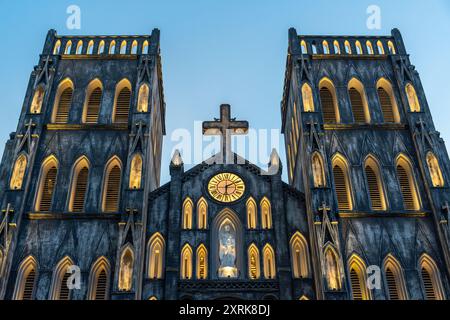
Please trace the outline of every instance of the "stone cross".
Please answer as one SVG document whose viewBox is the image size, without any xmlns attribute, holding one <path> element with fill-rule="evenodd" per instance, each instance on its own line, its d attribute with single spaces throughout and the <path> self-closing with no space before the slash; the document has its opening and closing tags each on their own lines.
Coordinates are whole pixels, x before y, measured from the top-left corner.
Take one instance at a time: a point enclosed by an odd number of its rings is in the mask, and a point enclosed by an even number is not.
<svg viewBox="0 0 450 320">
<path fill-rule="evenodd" d="M 331 212 L 331 208 L 324 202 L 323 201 L 321 208 L 320 206 L 318 210 L 324 214 L 322 215 L 327 215 L 330 210 Z"/>
<path fill-rule="evenodd" d="M 231 117 L 230 105 L 220 105 L 220 119 L 214 119 L 214 121 L 209 121 L 203 122 L 203 135 L 221 135 L 221 149 L 223 158 L 228 160 L 231 153 L 231 135 L 242 135 L 248 133 L 249 123 L 246 121 L 238 121 Z"/>
</svg>

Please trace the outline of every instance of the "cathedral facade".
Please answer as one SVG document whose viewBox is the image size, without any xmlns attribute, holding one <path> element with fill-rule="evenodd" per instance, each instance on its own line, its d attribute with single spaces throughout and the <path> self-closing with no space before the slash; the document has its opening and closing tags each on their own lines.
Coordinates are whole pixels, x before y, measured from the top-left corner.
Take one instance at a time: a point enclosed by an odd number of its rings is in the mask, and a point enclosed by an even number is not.
<svg viewBox="0 0 450 320">
<path fill-rule="evenodd" d="M 161 150 L 166 118 L 158 29 L 148 36 L 60 36 L 49 30 L 39 62 L 31 74 L 17 129 L 7 142 L 0 168 L 0 203 L 2 207 L 0 230 L 0 298 L 8 300 L 197 300 L 222 299 L 263 300 L 360 300 L 447 299 L 450 293 L 449 273 L 450 269 L 448 231 L 450 165 L 444 142 L 435 129 L 418 73 L 411 63 L 398 29 L 385 37 L 331 36 L 301 36 L 291 28 L 281 113 L 287 158 L 285 169 L 276 151 L 272 152 L 268 170 L 257 167 L 231 151 L 230 138 L 232 134 L 246 134 L 249 124 L 232 118 L 229 104 L 220 106 L 220 119 L 204 122 L 203 134 L 221 135 L 222 148 L 219 154 L 185 172 L 181 154 L 176 151 L 170 164 L 170 182 L 160 187 Z M 288 170 L 289 184 L 282 181 L 283 169 Z"/>
</svg>

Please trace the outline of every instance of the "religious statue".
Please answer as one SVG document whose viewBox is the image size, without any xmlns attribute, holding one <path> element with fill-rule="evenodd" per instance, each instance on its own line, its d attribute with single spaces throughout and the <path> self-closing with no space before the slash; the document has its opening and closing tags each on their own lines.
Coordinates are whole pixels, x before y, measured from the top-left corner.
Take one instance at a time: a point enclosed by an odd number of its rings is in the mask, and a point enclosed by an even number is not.
<svg viewBox="0 0 450 320">
<path fill-rule="evenodd" d="M 131 167 L 130 181 L 130 185 L 131 189 L 137 189 L 141 188 L 142 167 L 142 160 L 141 156 L 137 155 L 133 158 L 133 159 Z"/>
<path fill-rule="evenodd" d="M 325 186 L 325 182 L 324 180 L 322 164 L 318 156 L 316 154 L 313 158 L 312 163 L 314 179 L 314 183 L 316 188 L 323 187 Z"/>
<path fill-rule="evenodd" d="M 310 87 L 307 85 L 305 85 L 302 92 L 303 96 L 304 111 L 307 112 L 312 112 L 314 111 L 314 107 L 312 91 Z"/>
<path fill-rule="evenodd" d="M 39 88 L 35 93 L 32 103 L 31 109 L 31 113 L 40 113 L 43 101 L 44 95 L 44 91 L 40 86 Z"/>
<path fill-rule="evenodd" d="M 325 259 L 326 266 L 327 280 L 328 288 L 332 290 L 338 290 L 340 287 L 340 282 L 338 272 L 338 268 L 335 257 L 334 257 L 333 253 L 329 250 L 326 254 Z"/>
<path fill-rule="evenodd" d="M 129 252 L 126 252 L 122 258 L 120 267 L 119 282 L 119 290 L 124 291 L 130 291 L 132 287 L 133 267 L 133 260 Z"/>
<path fill-rule="evenodd" d="M 414 112 L 419 112 L 420 110 L 420 109 L 417 97 L 415 90 L 412 86 L 413 85 L 408 85 L 406 88 L 408 99 L 410 106 L 411 111 Z"/>
<path fill-rule="evenodd" d="M 226 223 L 220 228 L 219 235 L 219 258 L 220 262 L 219 271 L 219 277 L 224 278 L 237 278 L 236 257 L 236 236 L 235 231 L 233 227 L 230 223 Z"/>
<path fill-rule="evenodd" d="M 147 85 L 145 84 L 143 85 L 142 85 L 139 92 L 138 111 L 141 112 L 147 112 L 148 110 L 149 91 L 149 89 Z"/>
<path fill-rule="evenodd" d="M 24 156 L 20 156 L 22 157 L 19 157 L 15 165 L 11 182 L 11 189 L 16 190 L 20 189 L 22 188 L 23 180 L 25 173 L 27 162 L 26 158 Z"/>
</svg>

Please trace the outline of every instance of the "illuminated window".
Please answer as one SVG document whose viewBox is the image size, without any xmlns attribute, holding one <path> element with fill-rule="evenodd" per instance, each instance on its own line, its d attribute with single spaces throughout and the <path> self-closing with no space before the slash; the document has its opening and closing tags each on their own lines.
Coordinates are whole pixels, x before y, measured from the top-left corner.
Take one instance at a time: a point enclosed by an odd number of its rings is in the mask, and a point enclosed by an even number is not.
<svg viewBox="0 0 450 320">
<path fill-rule="evenodd" d="M 405 283 L 403 274 L 403 270 L 399 262 L 392 255 L 388 255 L 384 262 L 384 266 L 385 278 L 389 300 L 406 300 L 407 298 Z"/>
<path fill-rule="evenodd" d="M 132 43 L 131 52 L 131 54 L 137 54 L 138 44 L 138 43 L 135 39 Z"/>
<path fill-rule="evenodd" d="M 334 48 L 334 53 L 337 54 L 341 54 L 340 46 L 338 41 L 336 39 L 333 44 Z"/>
<path fill-rule="evenodd" d="M 356 49 L 356 53 L 359 55 L 363 54 L 363 52 L 361 44 L 359 41 L 356 41 L 355 45 Z"/>
<path fill-rule="evenodd" d="M 351 46 L 349 42 L 350 41 L 345 41 L 345 45 L 344 43 L 345 48 L 345 52 L 348 54 L 352 54 L 352 51 Z"/>
<path fill-rule="evenodd" d="M 322 156 L 317 152 L 315 152 L 312 157 L 311 159 L 311 163 L 314 182 L 314 187 L 317 188 L 322 188 L 326 186 L 326 182 L 324 169 L 323 160 Z"/>
<path fill-rule="evenodd" d="M 120 54 L 122 55 L 126 54 L 127 44 L 127 42 L 126 41 L 122 41 L 120 47 Z"/>
<path fill-rule="evenodd" d="M 349 272 L 351 291 L 353 300 L 370 300 L 370 293 L 367 287 L 366 270 L 367 270 L 366 266 L 364 262 L 361 258 L 354 254 L 349 261 Z"/>
<path fill-rule="evenodd" d="M 247 217 L 247 227 L 252 230 L 256 229 L 257 225 L 257 206 L 255 201 L 251 196 L 246 203 Z"/>
<path fill-rule="evenodd" d="M 180 278 L 185 280 L 189 280 L 192 279 L 192 267 L 193 253 L 192 249 L 189 244 L 186 244 L 183 248 L 181 252 L 180 267 Z"/>
<path fill-rule="evenodd" d="M 61 46 L 61 42 L 62 41 L 58 40 L 55 45 L 54 48 L 53 53 L 54 55 L 58 55 L 60 54 Z"/>
<path fill-rule="evenodd" d="M 371 120 L 370 115 L 369 108 L 363 84 L 357 79 L 353 78 L 348 85 L 349 94 L 352 110 L 354 121 L 357 123 L 370 123 Z"/>
<path fill-rule="evenodd" d="M 90 41 L 89 41 L 87 49 L 87 53 L 88 55 L 92 55 L 93 53 L 94 45 L 94 41 L 92 40 Z"/>
<path fill-rule="evenodd" d="M 208 225 L 208 205 L 205 199 L 203 198 L 202 198 L 198 201 L 197 206 L 197 225 L 198 229 L 207 229 Z"/>
<path fill-rule="evenodd" d="M 148 277 L 151 279 L 163 279 L 164 275 L 165 248 L 165 241 L 163 237 L 160 233 L 156 233 L 150 238 L 148 248 L 149 261 L 148 264 Z"/>
<path fill-rule="evenodd" d="M 43 101 L 44 99 L 45 91 L 43 86 L 38 86 L 38 87 L 35 91 L 31 105 L 30 112 L 30 113 L 37 114 L 41 113 Z"/>
<path fill-rule="evenodd" d="M 131 83 L 126 79 L 121 80 L 116 87 L 115 99 L 113 117 L 113 123 L 128 123 L 129 112 L 131 100 Z"/>
<path fill-rule="evenodd" d="M 76 49 L 76 53 L 77 55 L 81 55 L 83 50 L 83 41 L 79 40 L 81 41 L 78 41 Z"/>
<path fill-rule="evenodd" d="M 349 177 L 348 168 L 347 162 L 344 157 L 340 155 L 336 155 L 333 159 L 333 174 L 335 189 L 338 205 L 338 210 L 353 210 L 352 195 L 352 191 Z"/>
<path fill-rule="evenodd" d="M 105 50 L 105 41 L 103 40 L 101 40 L 98 47 L 98 54 L 103 54 Z"/>
<path fill-rule="evenodd" d="M 388 46 L 390 54 L 394 54 L 392 55 L 396 54 L 396 50 L 394 45 L 391 40 L 390 42 L 389 40 L 388 45 Z"/>
<path fill-rule="evenodd" d="M 103 92 L 103 85 L 98 79 L 94 79 L 96 80 L 91 81 L 87 88 L 86 93 L 86 98 L 83 113 L 82 119 L 83 123 L 90 124 L 97 124 L 100 111 L 101 104 Z"/>
<path fill-rule="evenodd" d="M 149 86 L 145 83 L 141 85 L 139 91 L 138 102 L 137 111 L 140 112 L 148 112 L 149 98 Z"/>
<path fill-rule="evenodd" d="M 275 279 L 276 277 L 276 268 L 275 255 L 272 247 L 268 244 L 267 243 L 263 250 L 263 258 L 264 264 L 263 262 L 264 268 L 264 278 L 267 279 Z"/>
<path fill-rule="evenodd" d="M 85 209 L 85 202 L 87 191 L 89 175 L 89 163 L 85 157 L 83 157 L 77 161 L 73 169 L 72 178 L 72 183 L 69 204 L 69 211 L 79 213 L 83 212 Z"/>
<path fill-rule="evenodd" d="M 370 155 L 365 162 L 365 171 L 371 204 L 372 210 L 377 211 L 385 211 L 387 208 L 383 182 L 381 176 L 379 165 L 377 160 Z"/>
<path fill-rule="evenodd" d="M 384 122 L 389 123 L 400 123 L 400 116 L 397 104 L 392 86 L 390 82 L 384 78 L 381 78 L 377 83 L 377 90 L 382 112 L 384 120 Z"/>
<path fill-rule="evenodd" d="M 312 52 L 314 55 L 318 53 L 317 50 L 317 46 L 315 41 L 314 40 L 311 44 Z"/>
<path fill-rule="evenodd" d="M 314 104 L 313 93 L 311 87 L 308 83 L 304 83 L 302 87 L 302 96 L 303 106 L 304 112 L 313 112 L 315 111 Z"/>
<path fill-rule="evenodd" d="M 23 154 L 21 154 L 17 159 L 14 165 L 14 166 L 10 182 L 10 189 L 13 190 L 18 190 L 22 189 L 22 188 L 27 166 L 27 157 Z"/>
<path fill-rule="evenodd" d="M 122 166 L 120 161 L 117 157 L 113 157 L 106 166 L 105 171 L 103 188 L 103 192 L 102 209 L 103 212 L 112 213 L 119 211 L 119 205 L 121 182 L 121 178 Z"/>
<path fill-rule="evenodd" d="M 190 198 L 186 198 L 183 204 L 182 217 L 182 229 L 188 230 L 192 229 L 192 224 L 193 218 L 192 220 L 193 210 L 193 203 L 191 199 Z"/>
<path fill-rule="evenodd" d="M 440 167 L 439 163 L 435 155 L 431 152 L 429 152 L 426 158 L 429 171 L 433 186 L 434 187 L 444 187 L 444 181 L 442 173 Z"/>
<path fill-rule="evenodd" d="M 33 300 L 35 291 L 37 276 L 38 266 L 36 261 L 33 257 L 29 256 L 21 263 L 18 270 L 17 277 L 14 294 L 14 300 Z"/>
<path fill-rule="evenodd" d="M 373 55 L 374 53 L 373 47 L 371 42 L 369 41 L 367 41 L 366 44 L 367 51 L 369 55 Z"/>
<path fill-rule="evenodd" d="M 397 159 L 396 170 L 399 184 L 403 199 L 404 205 L 405 210 L 415 211 L 420 210 L 420 202 L 419 195 L 417 191 L 416 183 L 414 177 L 411 163 L 409 159 L 404 155 L 400 155 Z"/>
<path fill-rule="evenodd" d="M 70 55 L 72 50 L 72 42 L 70 39 L 66 44 L 66 45 L 64 53 L 66 55 Z"/>
<path fill-rule="evenodd" d="M 340 116 L 335 87 L 330 79 L 325 78 L 320 81 L 319 85 L 320 89 L 320 99 L 322 107 L 323 117 L 325 123 L 340 123 Z"/>
<path fill-rule="evenodd" d="M 54 271 L 53 276 L 51 288 L 51 300 L 71 300 L 71 291 L 68 286 L 68 281 L 71 274 L 69 268 L 74 265 L 75 265 L 72 259 L 68 257 L 65 257 L 59 262 Z"/>
<path fill-rule="evenodd" d="M 326 279 L 328 289 L 333 291 L 337 291 L 342 288 L 341 281 L 340 269 L 338 265 L 338 257 L 335 250 L 329 245 L 324 252 L 325 261 Z"/>
<path fill-rule="evenodd" d="M 425 254 L 419 259 L 419 268 L 420 268 L 424 297 L 427 300 L 443 300 L 445 299 L 439 270 L 436 264 L 432 258 Z"/>
<path fill-rule="evenodd" d="M 110 265 L 108 261 L 105 257 L 100 257 L 94 264 L 91 269 L 89 283 L 89 292 L 88 294 L 89 300 L 108 300 L 109 296 L 110 280 Z"/>
<path fill-rule="evenodd" d="M 255 244 L 251 244 L 248 249 L 248 271 L 249 279 L 254 280 L 256 280 L 260 278 L 260 260 L 259 251 Z"/>
<path fill-rule="evenodd" d="M 291 259 L 292 263 L 293 277 L 296 278 L 307 278 L 309 275 L 309 254 L 308 245 L 306 240 L 300 232 L 296 232 L 298 233 L 294 234 L 290 241 Z"/>
<path fill-rule="evenodd" d="M 154 301 L 158 300 L 157 297 L 153 296 L 152 296 L 147 300 L 151 300 Z"/>
<path fill-rule="evenodd" d="M 119 272 L 118 287 L 119 291 L 124 291 L 126 292 L 131 291 L 133 284 L 134 256 L 134 251 L 131 245 L 126 245 L 122 251 L 120 258 L 120 265 Z"/>
<path fill-rule="evenodd" d="M 55 100 L 52 116 L 52 122 L 55 123 L 64 124 L 68 122 L 72 100 L 74 88 L 72 81 L 68 79 L 65 79 L 59 84 L 56 95 Z"/>
<path fill-rule="evenodd" d="M 142 49 L 142 54 L 148 54 L 149 44 L 147 40 L 145 41 L 144 42 Z"/>
<path fill-rule="evenodd" d="M 139 152 L 133 156 L 131 163 L 130 170 L 129 184 L 129 188 L 133 190 L 140 189 L 141 189 L 142 185 L 142 181 L 143 161 L 142 156 Z"/>
<path fill-rule="evenodd" d="M 208 252 L 206 248 L 202 243 L 198 248 L 196 257 L 197 259 L 197 279 L 201 280 L 209 278 L 208 277 Z"/>
<path fill-rule="evenodd" d="M 109 54 L 115 54 L 116 50 L 116 41 L 113 40 L 110 44 L 109 49 Z"/>
<path fill-rule="evenodd" d="M 378 41 L 377 44 L 378 54 L 382 55 L 386 54 L 385 53 L 384 47 L 381 41 Z"/>
<path fill-rule="evenodd" d="M 330 54 L 330 50 L 329 45 L 327 41 L 323 41 L 322 46 L 323 44 L 323 50 L 324 54 Z"/>
<path fill-rule="evenodd" d="M 55 189 L 58 170 L 58 161 L 54 156 L 50 156 L 44 161 L 41 169 L 39 186 L 36 201 L 36 211 L 48 212 L 51 208 L 54 193 Z"/>
<path fill-rule="evenodd" d="M 308 52 L 307 46 L 305 41 L 303 39 L 301 42 L 301 48 L 302 54 L 307 54 Z"/>
<path fill-rule="evenodd" d="M 271 205 L 269 200 L 265 197 L 264 197 L 261 202 L 260 207 L 261 205 L 261 214 L 262 228 L 265 229 L 272 229 L 272 218 Z"/>
<path fill-rule="evenodd" d="M 412 112 L 420 112 L 421 110 L 421 108 L 416 91 L 413 85 L 409 83 L 409 84 L 406 85 L 406 88 L 405 88 L 409 104 L 410 110 Z"/>
</svg>

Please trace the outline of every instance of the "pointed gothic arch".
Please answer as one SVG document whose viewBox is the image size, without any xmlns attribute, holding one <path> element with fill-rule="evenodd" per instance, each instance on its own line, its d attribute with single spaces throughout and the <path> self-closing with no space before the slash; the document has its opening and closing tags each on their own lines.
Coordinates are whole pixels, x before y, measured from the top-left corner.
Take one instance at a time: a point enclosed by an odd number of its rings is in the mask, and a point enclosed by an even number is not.
<svg viewBox="0 0 450 320">
<path fill-rule="evenodd" d="M 335 87 L 333 83 L 329 78 L 325 77 L 319 82 L 320 98 L 322 109 L 324 123 L 341 123 L 337 96 Z"/>
<path fill-rule="evenodd" d="M 120 194 L 122 174 L 122 163 L 117 156 L 113 156 L 108 162 L 105 167 L 103 183 L 102 209 L 103 212 L 112 213 L 119 211 L 120 199 Z"/>
<path fill-rule="evenodd" d="M 334 183 L 337 200 L 339 210 L 344 210 L 353 211 L 353 201 L 351 181 L 350 179 L 348 162 L 342 154 L 336 153 L 332 159 L 332 163 Z"/>
<path fill-rule="evenodd" d="M 65 78 L 67 79 L 62 80 L 59 85 L 56 93 L 55 98 L 51 121 L 53 123 L 62 124 L 66 124 L 68 121 L 73 98 L 74 86 L 73 82 L 69 78 Z"/>
<path fill-rule="evenodd" d="M 383 55 L 385 55 L 385 52 L 383 44 L 379 39 L 377 42 L 377 46 L 378 54 Z"/>
<path fill-rule="evenodd" d="M 390 54 L 396 55 L 394 54 L 396 54 L 396 50 L 394 45 L 392 41 L 388 41 L 388 46 Z"/>
<path fill-rule="evenodd" d="M 197 203 L 197 228 L 201 230 L 207 229 L 208 227 L 208 204 L 206 200 L 202 196 Z"/>
<path fill-rule="evenodd" d="M 116 41 L 114 40 L 110 42 L 109 49 L 109 54 L 113 55 L 116 54 Z"/>
<path fill-rule="evenodd" d="M 310 275 L 310 268 L 309 253 L 308 244 L 304 236 L 300 232 L 296 232 L 292 237 L 290 241 L 291 260 L 293 277 L 298 279 L 301 278 L 308 278 Z"/>
<path fill-rule="evenodd" d="M 128 292 L 132 290 L 133 284 L 134 263 L 135 261 L 134 249 L 131 244 L 127 244 L 122 248 L 120 256 L 120 261 L 118 277 L 118 287 L 119 291 L 123 291 Z"/>
<path fill-rule="evenodd" d="M 196 254 L 196 275 L 198 280 L 203 280 L 208 278 L 208 267 L 209 269 L 208 260 L 208 251 L 206 247 L 202 244 L 198 247 Z"/>
<path fill-rule="evenodd" d="M 130 108 L 132 91 L 132 87 L 130 81 L 127 79 L 123 79 L 116 86 L 114 103 L 113 112 L 113 123 L 121 123 L 123 124 L 128 123 L 129 117 Z"/>
<path fill-rule="evenodd" d="M 325 174 L 324 163 L 322 155 L 317 151 L 315 152 L 314 152 L 311 158 L 311 164 L 313 177 L 314 187 L 317 188 L 322 188 L 326 187 L 326 178 Z"/>
<path fill-rule="evenodd" d="M 148 112 L 149 101 L 150 93 L 149 85 L 147 83 L 143 83 L 140 87 L 139 89 L 138 98 L 137 111 L 140 112 L 145 113 L 143 112 Z"/>
<path fill-rule="evenodd" d="M 430 152 L 427 153 L 426 160 L 431 180 L 433 187 L 444 187 L 445 183 L 439 163 L 438 159 L 434 153 L 430 151 Z"/>
<path fill-rule="evenodd" d="M 315 111 L 314 102 L 313 92 L 311 86 L 306 81 L 302 86 L 302 96 L 303 108 L 304 112 L 313 112 Z"/>
<path fill-rule="evenodd" d="M 342 277 L 339 265 L 339 256 L 336 250 L 333 246 L 329 244 L 325 247 L 324 252 L 324 260 L 325 265 L 324 266 L 326 283 L 329 290 L 333 291 L 337 291 L 342 289 Z"/>
<path fill-rule="evenodd" d="M 369 290 L 367 287 L 367 268 L 365 263 L 358 255 L 354 254 L 350 258 L 348 264 L 349 279 L 350 283 L 351 292 L 353 300 L 371 300 L 371 295 Z"/>
<path fill-rule="evenodd" d="M 192 200 L 188 197 L 184 200 L 182 210 L 182 229 L 187 230 L 191 230 L 193 227 L 193 213 L 194 205 Z"/>
<path fill-rule="evenodd" d="M 263 197 L 260 204 L 262 227 L 264 229 L 271 229 L 273 228 L 272 211 L 271 204 L 268 198 L 267 197 Z"/>
<path fill-rule="evenodd" d="M 369 107 L 367 97 L 363 83 L 359 80 L 353 77 L 348 84 L 348 88 L 349 96 L 353 115 L 354 123 L 370 123 L 371 119 Z"/>
<path fill-rule="evenodd" d="M 249 197 L 249 198 L 246 203 L 247 219 L 247 228 L 251 230 L 255 230 L 257 227 L 257 206 L 256 202 L 253 197 Z"/>
<path fill-rule="evenodd" d="M 15 286 L 13 297 L 14 300 L 33 300 L 35 295 L 37 279 L 38 279 L 38 271 L 39 269 L 37 261 L 33 256 L 29 256 L 23 260 L 20 265 L 18 271 Z"/>
<path fill-rule="evenodd" d="M 275 279 L 277 273 L 276 266 L 275 253 L 271 245 L 267 243 L 263 249 L 263 254 L 264 278 L 267 279 Z"/>
<path fill-rule="evenodd" d="M 54 47 L 53 54 L 54 55 L 58 55 L 60 54 L 61 46 L 61 41 L 59 40 L 58 39 Z"/>
<path fill-rule="evenodd" d="M 50 300 L 71 300 L 71 291 L 68 285 L 68 280 L 71 274 L 69 271 L 69 267 L 75 265 L 73 261 L 70 257 L 67 256 L 60 260 L 60 261 L 56 266 L 53 273 L 52 282 L 50 293 Z"/>
<path fill-rule="evenodd" d="M 149 43 L 146 39 L 146 41 L 144 41 L 142 48 L 142 54 L 148 54 L 149 50 L 148 52 L 149 48 Z"/>
<path fill-rule="evenodd" d="M 384 122 L 389 123 L 400 123 L 400 116 L 397 103 L 394 92 L 391 82 L 386 79 L 382 77 L 378 80 L 376 85 L 379 101 L 381 106 L 381 110 L 383 115 Z"/>
<path fill-rule="evenodd" d="M 97 54 L 104 54 L 105 48 L 105 41 L 103 40 L 101 40 L 98 47 Z"/>
<path fill-rule="evenodd" d="M 136 54 L 137 54 L 138 47 L 138 43 L 135 39 L 132 43 L 131 50 L 131 54 L 135 55 Z"/>
<path fill-rule="evenodd" d="M 397 259 L 393 255 L 389 254 L 385 259 L 383 264 L 384 268 L 385 280 L 388 296 L 390 300 L 407 300 L 407 295 L 405 282 L 403 269 L 401 265 Z"/>
<path fill-rule="evenodd" d="M 82 118 L 82 122 L 86 124 L 97 124 L 100 112 L 101 104 L 103 93 L 103 86 L 102 82 L 98 79 L 93 79 L 89 84 L 86 90 L 86 97 L 83 110 Z"/>
<path fill-rule="evenodd" d="M 109 298 L 110 287 L 111 269 L 110 263 L 106 257 L 99 257 L 96 262 L 92 265 L 89 277 L 88 300 L 108 300 Z"/>
<path fill-rule="evenodd" d="M 421 107 L 417 94 L 415 87 L 410 83 L 408 83 L 405 87 L 405 89 L 409 105 L 409 108 L 410 112 L 421 112 Z"/>
<path fill-rule="evenodd" d="M 18 190 L 22 189 L 23 184 L 27 168 L 28 163 L 28 159 L 26 155 L 22 152 L 17 158 L 14 164 L 11 177 L 10 180 L 10 189 L 13 190 Z"/>
<path fill-rule="evenodd" d="M 164 237 L 159 233 L 155 233 L 150 239 L 148 243 L 148 276 L 151 279 L 164 279 L 165 247 L 166 246 Z"/>
<path fill-rule="evenodd" d="M 350 54 L 351 56 L 352 52 L 352 49 L 349 41 L 347 39 L 344 44 L 346 54 Z"/>
<path fill-rule="evenodd" d="M 421 203 L 416 181 L 414 176 L 412 163 L 406 155 L 400 154 L 396 160 L 396 168 L 398 181 L 403 199 L 404 209 L 410 211 L 418 211 L 421 207 Z"/>
<path fill-rule="evenodd" d="M 84 52 L 83 51 L 84 44 L 82 40 L 79 40 L 77 44 L 76 50 L 75 54 L 80 55 Z"/>
<path fill-rule="evenodd" d="M 193 265 L 192 267 L 193 261 L 193 252 L 192 248 L 189 244 L 185 244 L 183 248 L 182 248 L 180 260 L 180 279 L 185 280 L 190 280 L 192 279 L 193 271 L 192 273 Z"/>
<path fill-rule="evenodd" d="M 132 158 L 131 161 L 129 179 L 129 188 L 132 190 L 137 190 L 142 188 L 143 165 L 143 158 L 141 154 L 142 153 L 135 153 Z"/>
<path fill-rule="evenodd" d="M 366 180 L 369 193 L 371 207 L 373 211 L 387 211 L 387 203 L 384 184 L 378 160 L 372 155 L 369 155 L 366 159 L 364 164 Z"/>
<path fill-rule="evenodd" d="M 419 268 L 421 277 L 424 296 L 425 300 L 443 300 L 445 299 L 443 287 L 439 270 L 434 260 L 427 254 L 423 254 L 419 260 Z"/>
<path fill-rule="evenodd" d="M 90 41 L 89 41 L 86 53 L 88 55 L 92 55 L 93 53 L 94 45 L 94 41 L 92 40 Z"/>
<path fill-rule="evenodd" d="M 260 267 L 260 256 L 258 247 L 253 243 L 249 246 L 247 253 L 248 263 L 248 278 L 252 280 L 256 280 L 260 278 L 261 274 Z"/>
<path fill-rule="evenodd" d="M 70 39 L 66 44 L 64 52 L 65 55 L 70 55 L 72 50 L 72 42 Z"/>
<path fill-rule="evenodd" d="M 37 191 L 35 203 L 35 210 L 38 212 L 46 212 L 50 211 L 52 207 L 53 197 L 56 187 L 59 163 L 55 156 L 51 155 L 44 160 L 41 169 L 39 181 Z"/>
<path fill-rule="evenodd" d="M 72 170 L 72 179 L 69 196 L 69 203 L 68 207 L 70 212 L 74 212 L 79 213 L 85 211 L 85 202 L 89 184 L 89 179 L 90 163 L 86 156 L 81 156 L 75 163 Z"/>
<path fill-rule="evenodd" d="M 127 52 L 127 41 L 125 40 L 123 40 L 120 45 L 120 53 L 121 55 L 125 55 Z"/>
</svg>

